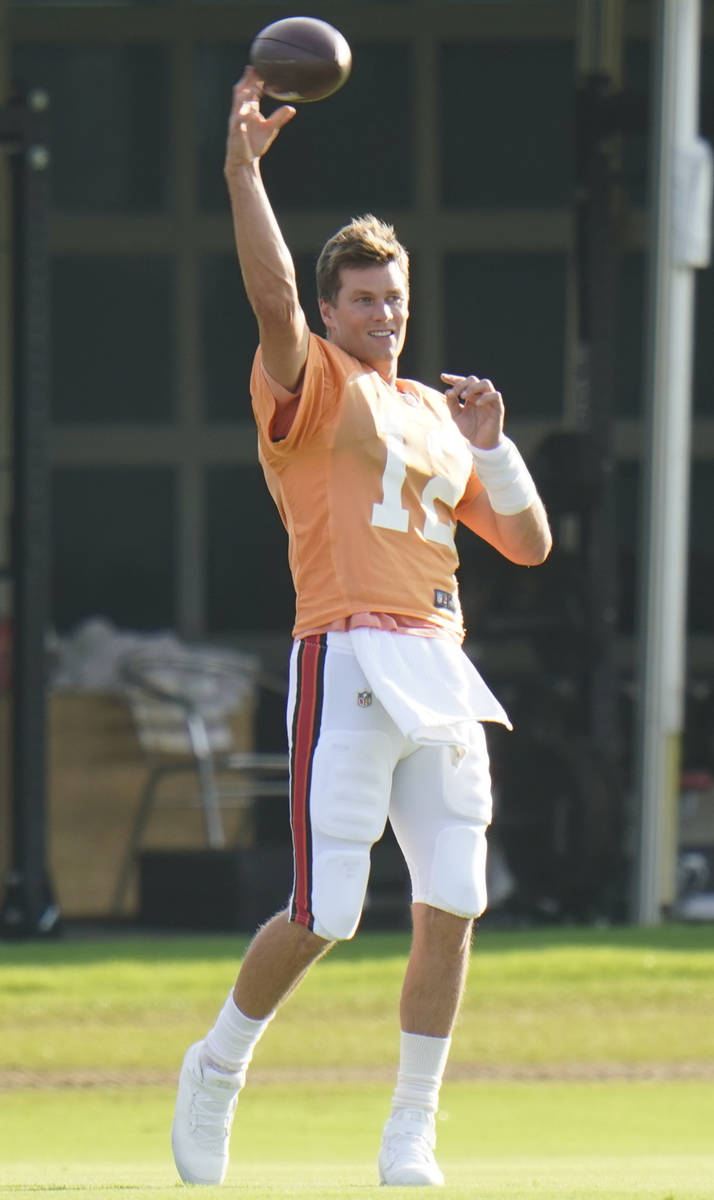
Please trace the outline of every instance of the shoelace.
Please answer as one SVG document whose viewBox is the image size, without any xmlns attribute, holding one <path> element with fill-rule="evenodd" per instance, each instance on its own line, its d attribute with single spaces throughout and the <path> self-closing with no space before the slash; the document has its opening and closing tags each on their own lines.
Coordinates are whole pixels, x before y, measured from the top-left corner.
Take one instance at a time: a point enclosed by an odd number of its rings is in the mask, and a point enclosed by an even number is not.
<svg viewBox="0 0 714 1200">
<path fill-rule="evenodd" d="M 411 1161 L 428 1166 L 433 1166 L 435 1160 L 433 1152 L 423 1136 L 398 1134 L 390 1138 L 388 1142 L 387 1148 L 390 1153 L 391 1161 L 401 1157 L 402 1144 L 406 1143 L 404 1149 L 408 1151 L 408 1156 Z"/>
<path fill-rule="evenodd" d="M 387 1135 L 385 1148 L 392 1159 L 401 1156 L 402 1149 L 406 1150 L 414 1161 L 429 1165 L 434 1164 L 434 1134 L 428 1129 L 404 1129 L 396 1128 Z"/>
<path fill-rule="evenodd" d="M 195 1088 L 192 1093 L 191 1114 L 194 1131 L 206 1148 L 221 1152 L 226 1139 L 229 1135 L 234 1112 L 239 1095 L 227 1086 L 220 1083 L 211 1087 Z"/>
</svg>

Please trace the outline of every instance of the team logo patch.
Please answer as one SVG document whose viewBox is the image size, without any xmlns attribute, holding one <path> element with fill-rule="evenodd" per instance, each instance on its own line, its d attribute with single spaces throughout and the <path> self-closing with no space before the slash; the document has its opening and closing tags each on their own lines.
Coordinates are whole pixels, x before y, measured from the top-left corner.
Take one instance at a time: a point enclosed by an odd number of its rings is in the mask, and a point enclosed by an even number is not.
<svg viewBox="0 0 714 1200">
<path fill-rule="evenodd" d="M 440 589 L 435 589 L 434 594 L 434 606 L 438 609 L 444 609 L 455 614 L 456 606 L 453 594 Z"/>
<path fill-rule="evenodd" d="M 371 706 L 373 699 L 372 691 L 366 690 L 358 692 L 357 697 L 357 702 L 359 706 L 365 708 Z"/>
</svg>

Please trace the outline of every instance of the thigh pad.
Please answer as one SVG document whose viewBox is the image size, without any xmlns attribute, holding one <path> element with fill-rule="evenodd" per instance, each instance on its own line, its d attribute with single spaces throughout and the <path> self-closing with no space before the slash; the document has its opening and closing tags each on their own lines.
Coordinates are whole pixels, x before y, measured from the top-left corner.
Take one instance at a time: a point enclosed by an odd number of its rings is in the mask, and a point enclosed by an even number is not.
<svg viewBox="0 0 714 1200">
<path fill-rule="evenodd" d="M 310 796 L 310 811 L 313 828 L 327 836 L 370 845 L 380 837 L 385 826 L 391 789 L 392 769 L 392 745 L 388 736 L 378 730 L 360 731 L 327 730 L 322 732 L 314 755 Z"/>
<path fill-rule="evenodd" d="M 492 813 L 492 798 L 488 751 L 483 726 L 479 724 L 474 726 L 471 741 L 466 753 L 459 761 L 452 765 L 444 786 L 444 801 L 447 808 L 452 814 L 467 821 L 490 822 Z"/>
</svg>

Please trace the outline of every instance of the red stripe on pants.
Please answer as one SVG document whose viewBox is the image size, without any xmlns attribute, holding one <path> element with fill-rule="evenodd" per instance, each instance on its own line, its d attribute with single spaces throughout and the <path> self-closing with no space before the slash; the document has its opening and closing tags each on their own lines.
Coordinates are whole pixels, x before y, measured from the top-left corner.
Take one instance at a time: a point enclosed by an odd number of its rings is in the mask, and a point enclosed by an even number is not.
<svg viewBox="0 0 714 1200">
<path fill-rule="evenodd" d="M 295 876 L 291 920 L 312 930 L 314 919 L 311 907 L 312 867 L 312 844 L 310 823 L 309 804 L 313 757 L 320 730 L 323 686 L 322 680 L 326 643 L 325 637 L 309 637 L 302 641 L 299 650 L 296 707 L 293 719 L 293 736 L 291 782 L 291 818 L 293 837 Z"/>
</svg>

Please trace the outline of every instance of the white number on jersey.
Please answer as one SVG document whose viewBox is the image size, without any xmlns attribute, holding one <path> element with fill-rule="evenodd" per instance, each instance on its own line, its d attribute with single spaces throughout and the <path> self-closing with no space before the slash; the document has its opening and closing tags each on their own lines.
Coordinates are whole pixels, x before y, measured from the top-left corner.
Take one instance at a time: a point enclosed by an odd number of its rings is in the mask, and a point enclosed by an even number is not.
<svg viewBox="0 0 714 1200">
<path fill-rule="evenodd" d="M 398 432 L 390 429 L 385 436 L 387 455 L 382 481 L 382 502 L 373 504 L 371 525 L 400 532 L 407 532 L 409 527 L 409 510 L 402 506 L 401 495 L 406 476 L 407 466 L 404 456 L 404 437 Z M 439 520 L 434 501 L 439 500 L 453 508 L 458 501 L 460 493 L 453 481 L 445 477 L 434 476 L 426 484 L 422 492 L 421 501 L 424 517 L 423 534 L 426 540 L 454 548 L 454 522 Z"/>
<path fill-rule="evenodd" d="M 435 501 L 440 500 L 453 509 L 460 498 L 459 490 L 452 480 L 445 477 L 435 476 L 428 481 L 423 490 L 421 500 L 425 518 L 424 525 L 424 536 L 427 540 L 455 548 L 454 534 L 455 524 L 450 521 L 440 521 L 435 508 Z"/>
<path fill-rule="evenodd" d="M 404 439 L 398 433 L 388 432 L 385 437 L 387 452 L 386 462 L 382 480 L 383 502 L 373 504 L 371 525 L 406 533 L 409 525 L 409 511 L 401 506 L 401 493 L 406 476 L 406 463 L 403 456 Z"/>
</svg>

